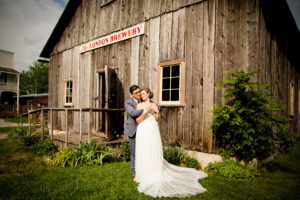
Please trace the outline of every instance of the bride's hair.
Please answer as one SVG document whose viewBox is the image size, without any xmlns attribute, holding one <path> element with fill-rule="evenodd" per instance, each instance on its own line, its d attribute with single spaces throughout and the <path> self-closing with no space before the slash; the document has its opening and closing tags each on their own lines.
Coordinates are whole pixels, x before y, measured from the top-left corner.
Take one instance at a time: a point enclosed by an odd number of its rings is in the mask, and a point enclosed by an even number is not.
<svg viewBox="0 0 300 200">
<path fill-rule="evenodd" d="M 146 91 L 149 95 L 149 99 L 152 99 L 153 98 L 153 94 L 151 90 L 148 88 L 143 88 L 142 90 Z"/>
</svg>

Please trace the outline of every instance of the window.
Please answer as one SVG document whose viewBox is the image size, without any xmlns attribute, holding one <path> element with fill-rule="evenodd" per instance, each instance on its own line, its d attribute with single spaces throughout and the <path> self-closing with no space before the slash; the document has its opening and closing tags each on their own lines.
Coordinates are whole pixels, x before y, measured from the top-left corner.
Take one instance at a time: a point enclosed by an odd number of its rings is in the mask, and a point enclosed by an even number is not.
<svg viewBox="0 0 300 200">
<path fill-rule="evenodd" d="M 5 84 L 7 83 L 7 73 L 2 73 L 4 72 L 0 73 L 0 83 Z"/>
<path fill-rule="evenodd" d="M 158 64 L 159 85 L 158 90 L 159 98 L 158 100 L 159 104 L 164 105 L 183 105 L 184 103 L 184 65 L 185 67 L 183 60 L 174 60 L 176 61 L 171 61 L 163 63 Z"/>
<path fill-rule="evenodd" d="M 73 79 L 67 79 L 66 81 L 65 79 L 64 85 L 65 83 L 64 89 L 65 87 L 65 96 L 64 94 L 65 99 L 64 103 L 66 106 L 73 105 Z"/>
<path fill-rule="evenodd" d="M 290 107 L 289 112 L 290 116 L 294 116 L 294 85 L 293 81 L 290 81 L 290 96 L 289 94 L 290 98 L 289 107 Z"/>
</svg>

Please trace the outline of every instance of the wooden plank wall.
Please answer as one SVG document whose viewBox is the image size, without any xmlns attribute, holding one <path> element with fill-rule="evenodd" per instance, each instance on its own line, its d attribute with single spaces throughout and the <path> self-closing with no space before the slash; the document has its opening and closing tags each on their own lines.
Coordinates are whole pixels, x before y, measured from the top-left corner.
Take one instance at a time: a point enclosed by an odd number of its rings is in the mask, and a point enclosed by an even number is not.
<svg viewBox="0 0 300 200">
<path fill-rule="evenodd" d="M 63 107 L 63 81 L 67 78 L 74 78 L 75 107 L 95 107 L 94 99 L 97 95 L 97 71 L 101 70 L 106 65 L 116 70 L 118 77 L 118 106 L 123 107 L 126 99 L 130 97 L 128 89 L 131 84 L 137 83 L 142 87 L 148 87 L 153 90 L 156 96 L 157 70 L 157 63 L 179 59 L 185 59 L 185 105 L 181 107 L 164 107 L 159 124 L 163 143 L 181 143 L 185 148 L 210 152 L 216 152 L 215 143 L 212 133 L 209 127 L 212 117 L 207 111 L 212 109 L 214 104 L 224 104 L 223 95 L 225 90 L 215 90 L 214 86 L 219 85 L 226 76 L 223 71 L 242 68 L 248 71 L 255 69 L 260 69 L 259 74 L 252 80 L 270 84 L 270 89 L 278 101 L 287 105 L 289 101 L 288 89 L 290 80 L 293 80 L 295 85 L 295 113 L 298 113 L 298 94 L 300 82 L 297 72 L 286 56 L 286 49 L 279 48 L 278 41 L 285 43 L 268 29 L 258 0 L 230 0 L 176 1 L 167 0 L 159 1 L 154 0 L 138 1 L 125 1 L 117 0 L 113 3 L 102 8 L 99 7 L 99 1 L 93 0 L 86 0 L 77 10 L 73 18 L 53 51 L 50 59 L 49 84 L 49 106 L 56 107 Z M 79 44 L 143 21 L 145 22 L 145 34 L 133 39 L 120 42 L 79 55 Z M 63 113 L 54 115 L 56 129 L 65 129 Z M 69 130 L 78 131 L 78 124 L 79 115 L 73 114 L 71 122 L 72 126 Z M 298 125 L 300 120 L 297 114 L 291 123 L 291 129 L 296 131 L 300 129 Z M 87 131 L 87 122 L 82 125 Z"/>
</svg>

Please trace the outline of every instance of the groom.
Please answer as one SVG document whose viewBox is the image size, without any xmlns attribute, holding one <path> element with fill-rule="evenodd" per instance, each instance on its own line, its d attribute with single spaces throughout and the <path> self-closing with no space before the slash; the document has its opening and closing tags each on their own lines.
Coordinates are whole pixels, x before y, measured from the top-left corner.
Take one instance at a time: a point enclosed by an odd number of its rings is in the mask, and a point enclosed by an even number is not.
<svg viewBox="0 0 300 200">
<path fill-rule="evenodd" d="M 127 114 L 127 119 L 126 126 L 124 132 L 124 133 L 128 135 L 129 139 L 130 149 L 130 153 L 131 169 L 133 177 L 133 180 L 135 177 L 135 155 L 136 133 L 137 125 L 136 118 L 140 116 L 143 112 L 143 109 L 137 110 L 136 111 L 136 106 L 140 103 L 141 97 L 141 91 L 138 85 L 132 85 L 129 90 L 130 90 L 131 97 L 125 102 L 125 106 Z"/>
</svg>

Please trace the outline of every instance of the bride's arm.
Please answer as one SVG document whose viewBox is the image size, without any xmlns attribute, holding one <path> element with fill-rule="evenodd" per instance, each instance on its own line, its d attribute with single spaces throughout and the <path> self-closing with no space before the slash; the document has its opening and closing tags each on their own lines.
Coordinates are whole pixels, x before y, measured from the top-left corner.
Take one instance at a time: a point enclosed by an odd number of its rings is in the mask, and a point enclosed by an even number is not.
<svg viewBox="0 0 300 200">
<path fill-rule="evenodd" d="M 148 113 L 149 109 L 150 108 L 144 108 L 143 112 L 140 116 L 136 118 L 136 122 L 139 124 L 140 123 L 144 120 L 146 114 Z M 136 109 L 138 110 L 143 108 L 139 105 L 141 104 L 139 104 Z"/>
</svg>

